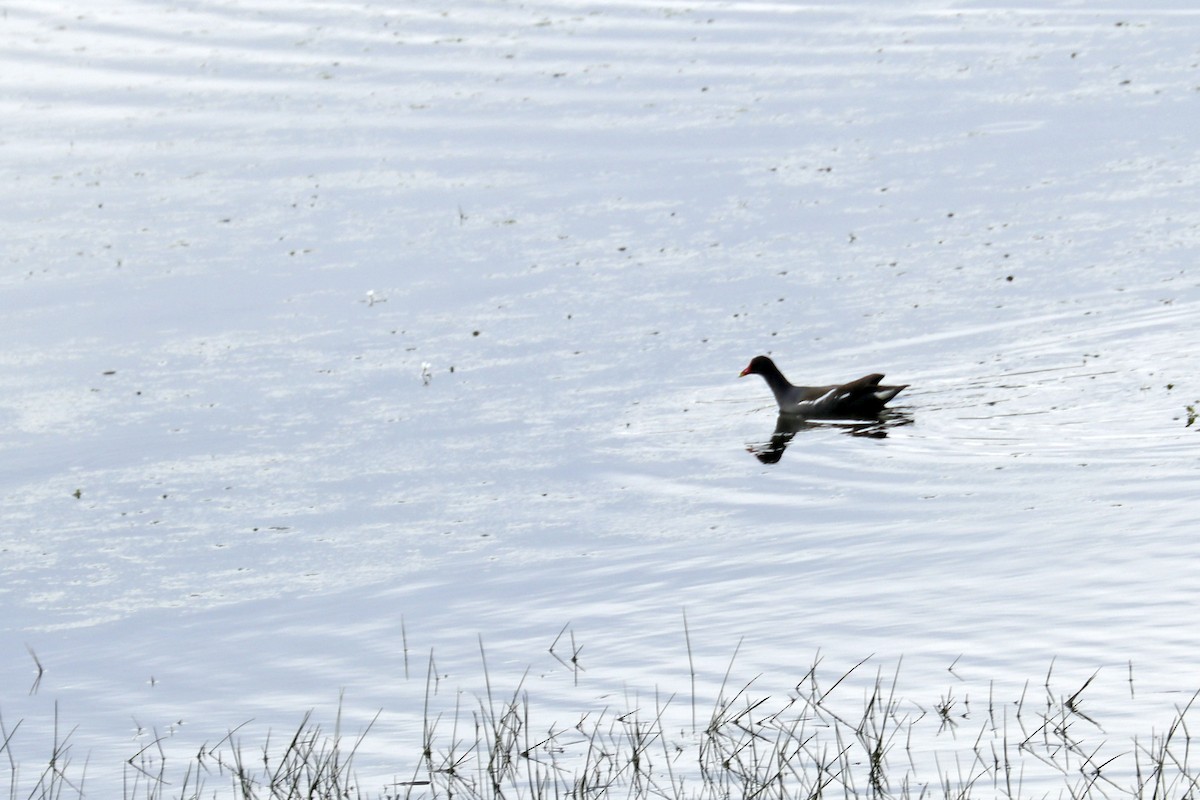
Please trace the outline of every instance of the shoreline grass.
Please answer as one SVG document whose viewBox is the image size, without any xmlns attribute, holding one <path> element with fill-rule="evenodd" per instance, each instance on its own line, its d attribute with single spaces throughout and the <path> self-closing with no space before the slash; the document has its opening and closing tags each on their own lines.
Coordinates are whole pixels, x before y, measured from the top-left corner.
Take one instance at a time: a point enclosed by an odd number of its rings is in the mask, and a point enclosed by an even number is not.
<svg viewBox="0 0 1200 800">
<path fill-rule="evenodd" d="M 1113 742 L 1086 703 L 1096 675 L 1060 691 L 1052 663 L 1040 685 L 1027 681 L 1019 697 L 1000 702 L 990 687 L 985 705 L 955 694 L 954 686 L 925 705 L 902 697 L 900 662 L 888 672 L 865 659 L 847 669 L 824 671 L 819 655 L 789 691 L 777 696 L 757 691 L 754 680 L 734 683 L 732 659 L 714 698 L 697 698 L 689 643 L 690 702 L 656 692 L 646 703 L 627 696 L 624 708 L 594 707 L 576 713 L 567 724 L 539 719 L 524 675 L 509 687 L 494 686 L 481 642 L 482 690 L 471 705 L 457 692 L 452 705 L 443 708 L 432 652 L 427 663 L 420 741 L 393 743 L 398 754 L 393 778 L 366 789 L 355 775 L 354 760 L 382 712 L 354 734 L 344 732 L 340 705 L 330 730 L 307 713 L 286 738 L 245 742 L 241 725 L 188 757 L 171 751 L 157 735 L 122 764 L 124 800 L 294 798 L 417 800 L 641 800 L 790 800 L 802 798 L 1171 798 L 1200 797 L 1200 772 L 1192 764 L 1188 720 L 1200 693 L 1192 694 L 1160 731 Z M 8 799 L 42 800 L 106 796 L 89 788 L 87 759 L 77 764 L 73 730 L 61 726 L 56 702 L 48 758 L 31 770 L 23 769 L 13 750 L 23 722 L 9 725 L 0 713 L 0 767 L 8 765 Z M 571 656 L 550 652 L 580 680 L 579 650 L 571 639 Z"/>
</svg>

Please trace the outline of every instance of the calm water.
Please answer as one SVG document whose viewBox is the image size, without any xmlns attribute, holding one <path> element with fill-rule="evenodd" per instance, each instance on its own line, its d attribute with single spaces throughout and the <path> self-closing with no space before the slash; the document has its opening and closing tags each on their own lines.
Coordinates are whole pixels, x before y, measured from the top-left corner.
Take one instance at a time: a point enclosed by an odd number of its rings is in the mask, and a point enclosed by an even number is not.
<svg viewBox="0 0 1200 800">
<path fill-rule="evenodd" d="M 158 734 L 179 763 L 248 719 L 246 743 L 295 726 L 308 708 L 330 721 L 344 689 L 344 727 L 356 730 L 384 709 L 358 763 L 370 790 L 415 767 L 431 652 L 446 708 L 482 687 L 481 638 L 491 679 L 510 693 L 523 674 L 544 725 L 571 726 L 585 710 L 679 693 L 668 727 L 691 724 L 688 629 L 700 706 L 710 707 L 736 649 L 731 680 L 782 698 L 820 654 L 831 680 L 869 655 L 867 682 L 902 662 L 899 696 L 926 708 L 946 694 L 1013 700 L 1053 664 L 1064 695 L 1100 670 L 1086 697 L 1114 756 L 1163 728 L 1196 687 L 1200 575 L 1195 495 L 1200 437 L 1186 410 L 1200 400 L 1193 353 L 1200 329 L 1197 14 L 1184 4 L 1032 8 L 867 3 L 833 7 L 761 3 L 411 3 L 399 6 L 103 2 L 84 11 L 58 3 L 10 2 L 0 23 L 4 135 L 0 484 L 0 715 L 21 728 L 30 777 L 51 740 L 55 702 L 94 792 L 120 792 L 121 764 Z M 766 384 L 736 375 L 759 352 L 770 352 L 796 383 L 826 383 L 880 370 L 911 387 L 896 400 L 901 415 L 873 438 L 826 425 L 798 432 L 773 465 L 756 458 L 776 427 Z M 548 650 L 562 632 L 581 646 L 579 682 Z M 962 743 L 936 734 L 923 744 L 945 768 Z M 1067 783 L 1032 766 L 1028 786 L 1055 796 Z M 47 671 L 34 695 L 31 648 Z"/>
</svg>

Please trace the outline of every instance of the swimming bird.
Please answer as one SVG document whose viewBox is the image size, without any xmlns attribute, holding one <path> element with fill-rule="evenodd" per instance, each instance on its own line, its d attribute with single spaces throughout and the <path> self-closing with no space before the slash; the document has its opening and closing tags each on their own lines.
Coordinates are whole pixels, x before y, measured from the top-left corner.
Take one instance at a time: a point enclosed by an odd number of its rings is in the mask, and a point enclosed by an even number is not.
<svg viewBox="0 0 1200 800">
<path fill-rule="evenodd" d="M 774 394 L 781 413 L 806 417 L 845 418 L 860 418 L 877 416 L 884 406 L 908 385 L 885 386 L 880 384 L 884 374 L 870 374 L 848 383 L 814 387 L 796 386 L 789 382 L 771 359 L 764 355 L 755 356 L 738 377 L 754 374 L 762 375 Z"/>
</svg>

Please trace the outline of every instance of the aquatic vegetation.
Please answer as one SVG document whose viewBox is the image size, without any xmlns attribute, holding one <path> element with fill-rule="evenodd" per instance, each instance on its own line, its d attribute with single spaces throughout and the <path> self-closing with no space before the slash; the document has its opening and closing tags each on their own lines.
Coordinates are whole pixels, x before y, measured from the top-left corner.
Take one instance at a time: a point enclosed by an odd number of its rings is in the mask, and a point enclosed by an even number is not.
<svg viewBox="0 0 1200 800">
<path fill-rule="evenodd" d="M 178 764 L 159 737 L 130 756 L 124 766 L 125 799 L 376 798 L 491 800 L 548 800 L 552 798 L 665 798 L 672 800 L 792 799 L 825 797 L 936 798 L 1061 796 L 1075 798 L 1157 798 L 1194 796 L 1200 773 L 1190 761 L 1191 742 L 1187 722 L 1200 691 L 1190 696 L 1164 730 L 1126 743 L 1110 741 L 1097 717 L 1083 707 L 1095 675 L 1060 690 L 1052 664 L 1040 687 L 1027 684 L 1018 698 L 1003 702 L 989 695 L 984 705 L 949 690 L 927 706 L 900 696 L 900 667 L 867 675 L 869 659 L 826 675 L 818 658 L 783 697 L 757 693 L 754 681 L 731 685 L 729 672 L 706 714 L 697 714 L 702 698 L 691 697 L 692 727 L 680 731 L 667 722 L 669 708 L 681 702 L 679 694 L 580 712 L 573 722 L 547 725 L 537 718 L 524 678 L 502 692 L 493 685 L 484 659 L 485 692 L 465 709 L 456 699 L 452 713 L 436 710 L 433 695 L 436 678 L 431 657 L 420 741 L 395 742 L 397 777 L 376 788 L 364 786 L 355 775 L 352 762 L 376 721 L 350 736 L 343 732 L 340 712 L 329 730 L 306 713 L 289 737 L 246 743 L 238 728 Z M 0 752 L 9 766 L 8 796 L 40 800 L 88 796 L 87 765 L 77 765 L 70 734 L 60 735 L 57 710 L 48 760 L 30 778 L 9 749 L 21 724 L 8 727 L 0 716 Z M 579 669 L 576 649 L 567 664 Z"/>
</svg>

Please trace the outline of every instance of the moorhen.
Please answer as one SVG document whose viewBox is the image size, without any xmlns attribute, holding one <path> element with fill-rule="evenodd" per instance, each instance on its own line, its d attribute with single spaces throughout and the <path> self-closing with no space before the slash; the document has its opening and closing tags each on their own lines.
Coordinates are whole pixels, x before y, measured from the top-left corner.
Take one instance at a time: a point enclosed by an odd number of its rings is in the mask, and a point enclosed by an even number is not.
<svg viewBox="0 0 1200 800">
<path fill-rule="evenodd" d="M 844 384 L 813 387 L 792 385 L 768 356 L 760 355 L 753 358 L 747 367 L 740 373 L 740 377 L 752 374 L 762 375 L 773 392 L 779 406 L 780 413 L 808 417 L 845 418 L 864 418 L 878 415 L 887 403 L 909 385 L 879 385 L 884 374 L 872 374 Z"/>
</svg>

